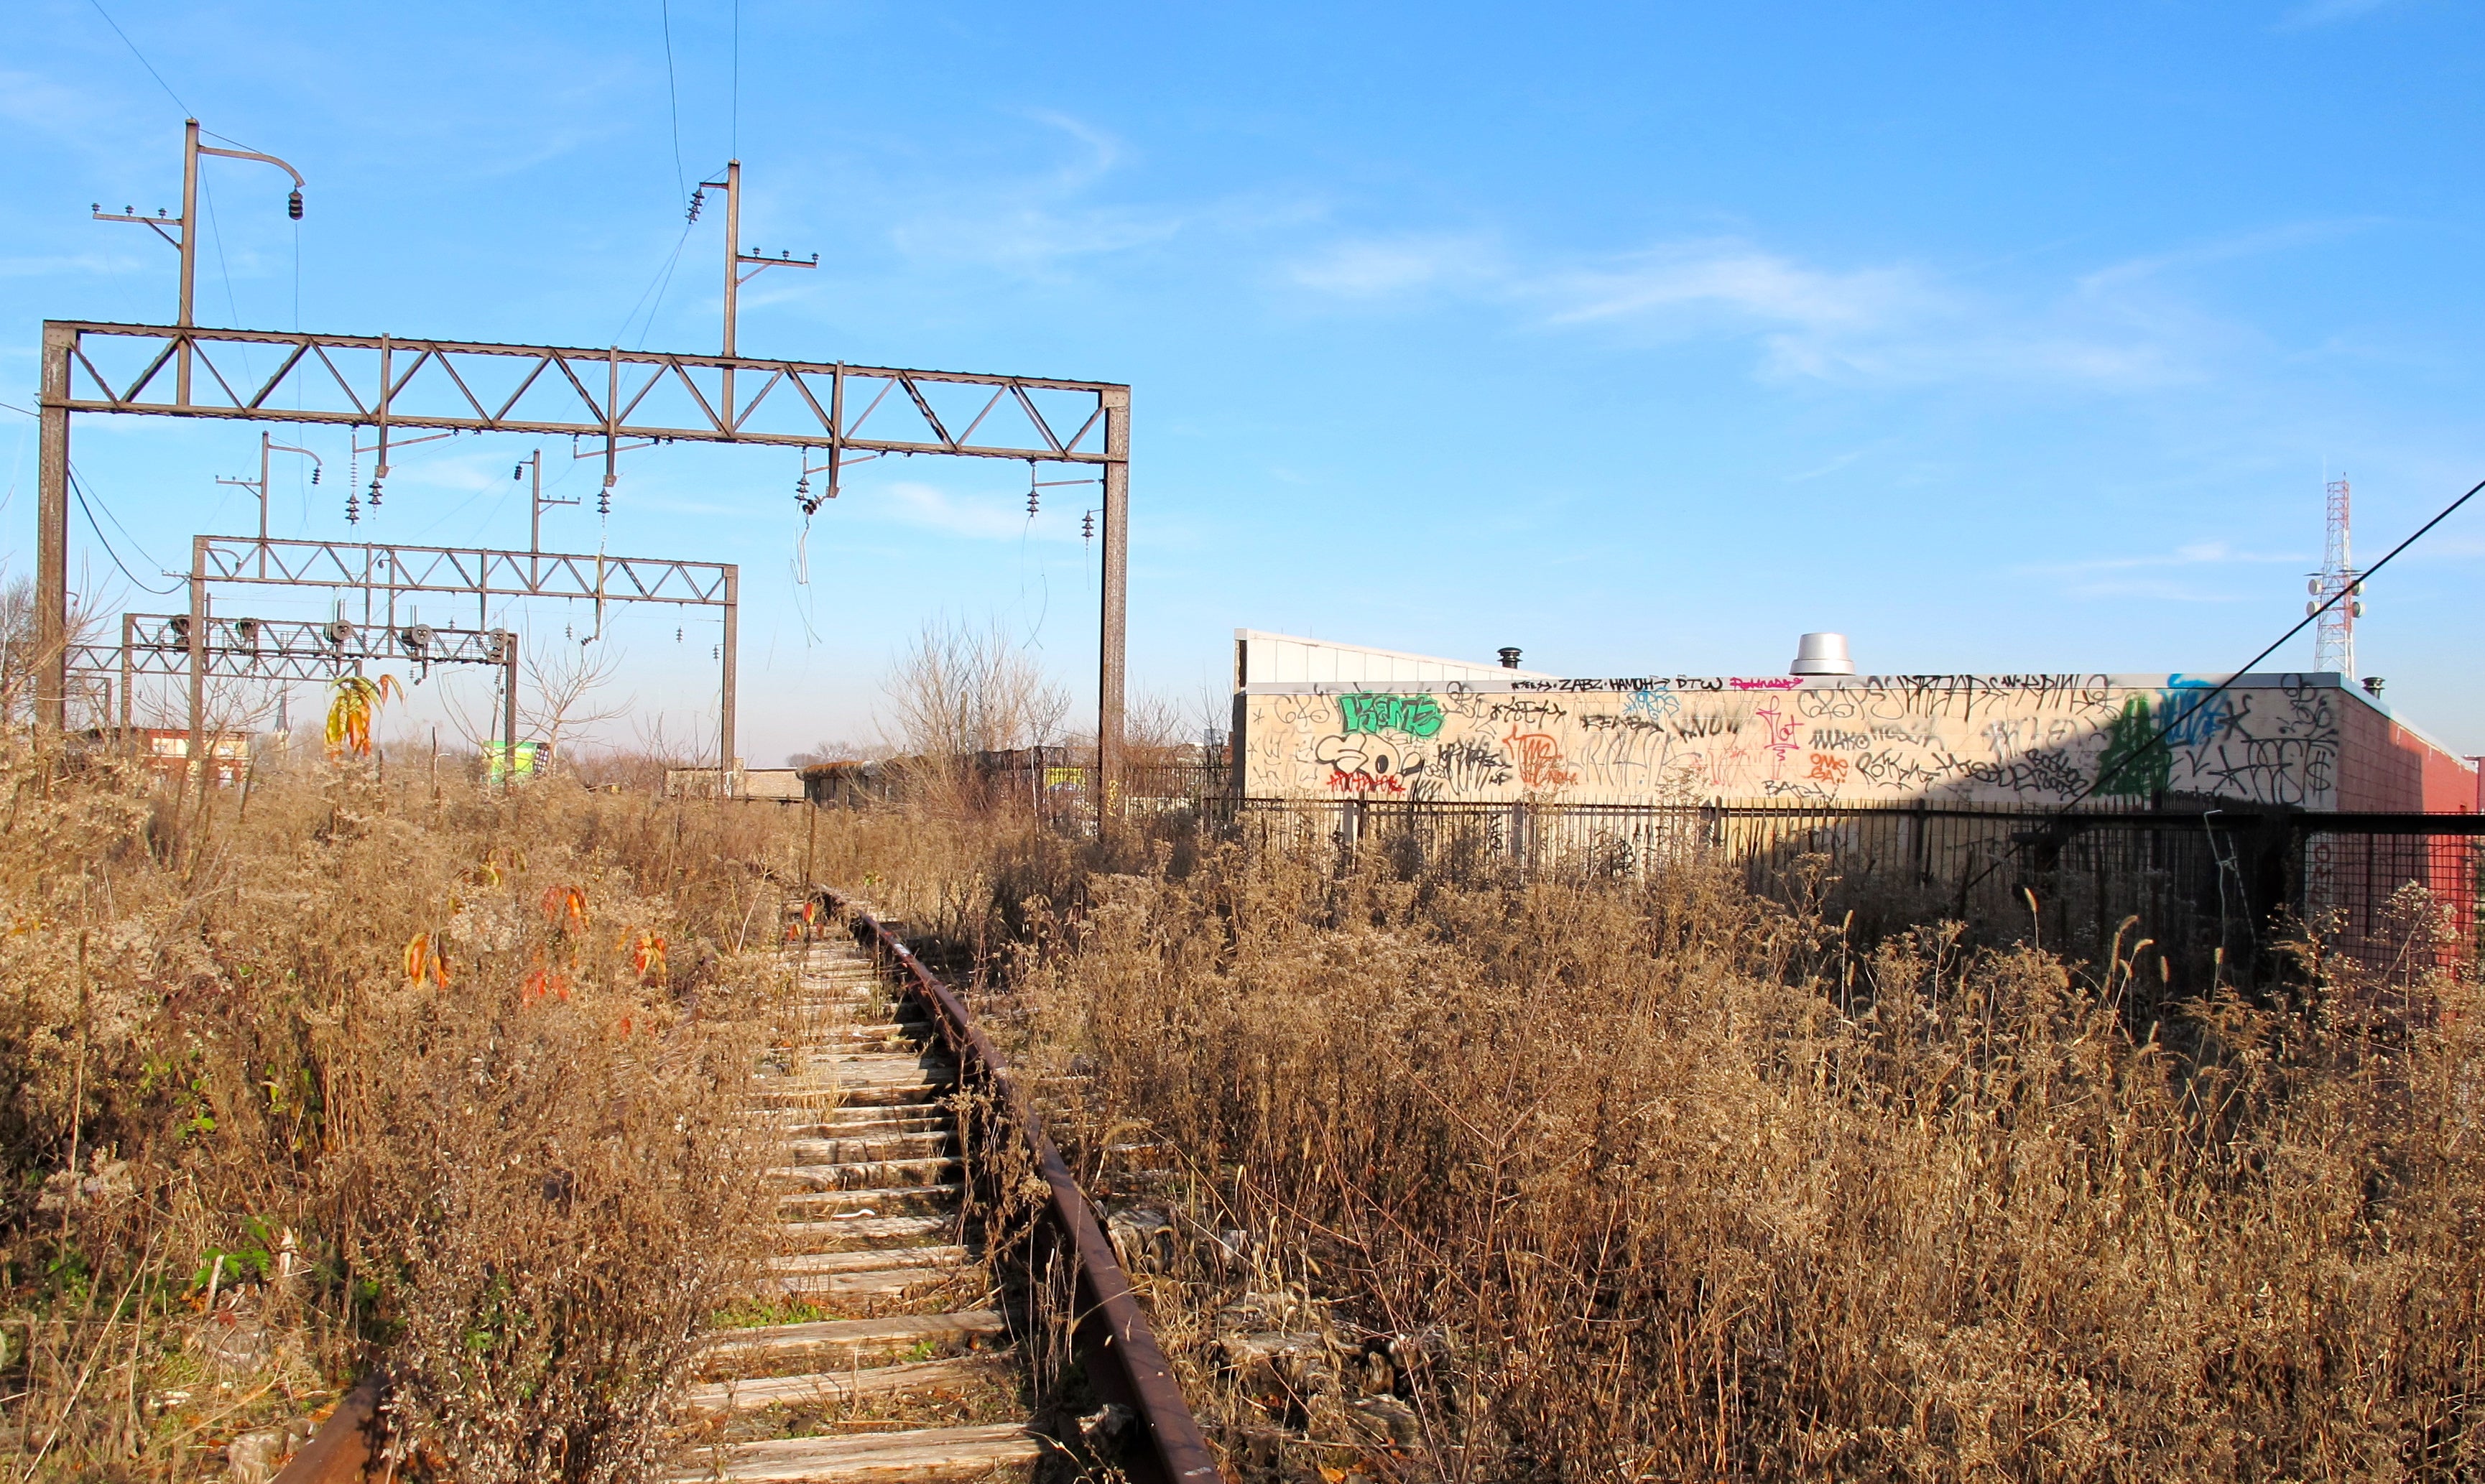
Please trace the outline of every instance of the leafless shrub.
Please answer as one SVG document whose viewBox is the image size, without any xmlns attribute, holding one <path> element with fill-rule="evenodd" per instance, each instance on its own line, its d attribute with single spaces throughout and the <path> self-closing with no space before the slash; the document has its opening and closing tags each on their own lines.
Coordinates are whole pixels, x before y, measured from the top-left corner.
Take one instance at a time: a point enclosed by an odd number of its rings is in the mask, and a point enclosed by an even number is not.
<svg viewBox="0 0 2485 1484">
<path fill-rule="evenodd" d="M 1069 709 L 1068 693 L 1048 679 L 1034 658 L 995 624 L 979 629 L 944 620 L 928 621 L 894 663 L 883 686 L 895 730 L 892 740 L 915 756 L 942 760 L 1039 744 L 1052 738 Z"/>
</svg>

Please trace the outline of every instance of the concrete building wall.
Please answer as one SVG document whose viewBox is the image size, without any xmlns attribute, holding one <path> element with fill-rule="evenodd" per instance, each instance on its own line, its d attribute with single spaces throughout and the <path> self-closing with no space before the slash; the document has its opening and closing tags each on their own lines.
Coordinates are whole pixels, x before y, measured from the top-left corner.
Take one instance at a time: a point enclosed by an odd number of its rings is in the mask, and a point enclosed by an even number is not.
<svg viewBox="0 0 2485 1484">
<path fill-rule="evenodd" d="M 2213 696 L 2221 677 L 2104 675 L 1536 679 L 1428 688 L 1292 682 L 1250 685 L 1237 699 L 1242 791 L 1249 796 L 1599 803 L 1955 801 L 2039 806 L 2068 803 L 2117 763 L 2093 804 L 2142 803 L 2155 795 L 2312 809 L 2474 807 L 2475 769 L 2408 731 L 2333 675 L 2252 674 Z"/>
</svg>

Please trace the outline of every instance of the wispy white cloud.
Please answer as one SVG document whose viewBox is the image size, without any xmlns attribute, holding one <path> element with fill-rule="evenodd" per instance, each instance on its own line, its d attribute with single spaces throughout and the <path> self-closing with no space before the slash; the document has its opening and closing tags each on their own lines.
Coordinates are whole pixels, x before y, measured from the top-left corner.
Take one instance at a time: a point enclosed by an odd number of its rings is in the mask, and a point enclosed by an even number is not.
<svg viewBox="0 0 2485 1484">
<path fill-rule="evenodd" d="M 2168 553 L 2104 557 L 2025 566 L 2021 571 L 2074 574 L 2142 569 L 2232 565 L 2299 564 L 2315 559 L 2300 553 L 2271 553 L 2240 551 L 2223 540 L 2188 544 Z"/>
<path fill-rule="evenodd" d="M 1674 243 L 1596 265 L 1556 270 L 1524 286 L 1522 291 L 1552 306 L 1546 319 L 1552 324 L 1586 324 L 1716 310 L 1769 324 L 1789 325 L 1818 333 L 1850 332 L 1878 328 L 1942 310 L 1947 296 L 1930 286 L 1920 273 L 1904 268 L 1877 268 L 1842 272 L 1817 268 L 1733 238 Z"/>
<path fill-rule="evenodd" d="M 2188 544 L 2170 552 L 2099 557 L 2054 563 L 2027 564 L 2015 569 L 2022 574 L 2062 579 L 2064 595 L 2085 598 L 2128 597 L 2169 602 L 2226 603 L 2263 599 L 2270 593 L 2269 579 L 2255 576 L 2250 592 L 2239 593 L 2214 585 L 2211 575 L 2223 568 L 2304 567 L 2316 559 L 2301 553 L 2242 551 L 2222 540 Z"/>
<path fill-rule="evenodd" d="M 1385 299 L 1440 289 L 1473 290 L 1503 279 L 1507 272 L 1493 247 L 1475 235 L 1415 234 L 1354 239 L 1333 244 L 1286 267 L 1286 275 L 1294 283 L 1325 295 L 1351 300 Z"/>
<path fill-rule="evenodd" d="M 2335 240 L 2384 224 L 2381 217 L 2361 217 L 2307 221 L 2228 235 L 2154 254 L 2135 256 L 2083 275 L 2076 281 L 2080 292 L 2099 296 L 2189 268 L 2212 265 Z"/>
<path fill-rule="evenodd" d="M 2011 299 L 1917 263 L 1827 265 L 1739 237 L 1684 238 L 1624 254 L 1527 260 L 1481 234 L 1413 234 L 1347 238 L 1285 265 L 1288 285 L 1320 301 L 1401 309 L 1444 301 L 1494 306 L 1539 331 L 1681 338 L 1745 338 L 1760 348 L 1760 374 L 1772 379 L 1890 384 L 2028 383 L 2126 392 L 2203 380 L 2217 356 L 2248 337 L 2183 299 L 2166 283 L 2185 270 L 2327 242 L 2376 224 L 2365 219 L 2290 224 L 2125 259 L 2067 280 L 2049 299 Z"/>
<path fill-rule="evenodd" d="M 952 190 L 938 199 L 902 209 L 889 234 L 892 245 L 907 256 L 983 264 L 1040 277 L 1075 261 L 1160 244 L 1180 232 L 1195 218 L 1192 209 L 1096 202 L 1092 194 L 1128 161 L 1129 149 L 1115 135 L 1068 115 L 1036 110 L 1024 116 L 1067 139 L 1075 148 L 1055 162 L 1032 174 Z"/>
<path fill-rule="evenodd" d="M 2397 0 L 2308 0 L 2286 11 L 2275 27 L 2281 31 L 2308 29 L 2349 21 L 2391 6 Z"/>
<path fill-rule="evenodd" d="M 894 481 L 888 484 L 851 491 L 839 503 L 851 500 L 854 515 L 974 539 L 1056 541 L 1077 540 L 1076 515 L 1051 512 L 1029 519 L 1023 506 L 992 497 L 962 498 L 930 484 L 914 481 Z"/>
</svg>

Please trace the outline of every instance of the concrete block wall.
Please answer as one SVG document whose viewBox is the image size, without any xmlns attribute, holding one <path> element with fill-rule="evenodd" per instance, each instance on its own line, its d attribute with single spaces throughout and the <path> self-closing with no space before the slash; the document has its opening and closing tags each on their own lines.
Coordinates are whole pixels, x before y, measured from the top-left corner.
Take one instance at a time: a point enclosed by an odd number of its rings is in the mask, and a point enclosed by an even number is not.
<svg viewBox="0 0 2485 1484">
<path fill-rule="evenodd" d="M 1248 796 L 1609 804 L 1959 802 L 2049 806 L 2077 799 L 2111 768 L 2111 777 L 2088 798 L 2092 806 L 2137 805 L 2158 796 L 2325 810 L 2474 807 L 2475 769 L 2402 726 L 2334 675 L 2249 674 L 2218 691 L 2223 676 L 2162 675 L 1533 678 L 1424 688 L 1295 682 L 1247 685 L 1236 699 L 1241 790 Z"/>
</svg>

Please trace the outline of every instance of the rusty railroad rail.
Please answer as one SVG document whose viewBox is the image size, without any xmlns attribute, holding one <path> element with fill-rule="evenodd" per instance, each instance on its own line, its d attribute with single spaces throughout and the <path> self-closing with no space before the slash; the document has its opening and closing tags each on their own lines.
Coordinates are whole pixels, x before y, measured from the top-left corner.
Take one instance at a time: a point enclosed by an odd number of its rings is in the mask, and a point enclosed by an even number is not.
<svg viewBox="0 0 2485 1484">
<path fill-rule="evenodd" d="M 1136 1425 L 1119 1464 L 1136 1484 L 1216 1484 L 1221 1471 L 1180 1390 L 1108 1237 L 1029 1101 L 1008 1074 L 995 1047 L 955 991 L 934 973 L 885 925 L 842 894 L 822 888 L 819 899 L 850 919 L 857 941 L 892 968 L 905 990 L 924 1003 L 947 1051 L 958 1062 L 960 1090 L 978 1089 L 993 1100 L 1021 1138 L 1046 1186 L 1049 1231 L 1043 1234 L 1071 1264 L 1076 1277 L 1073 1341 L 1088 1383 L 1099 1399 L 1128 1408 Z"/>
</svg>

